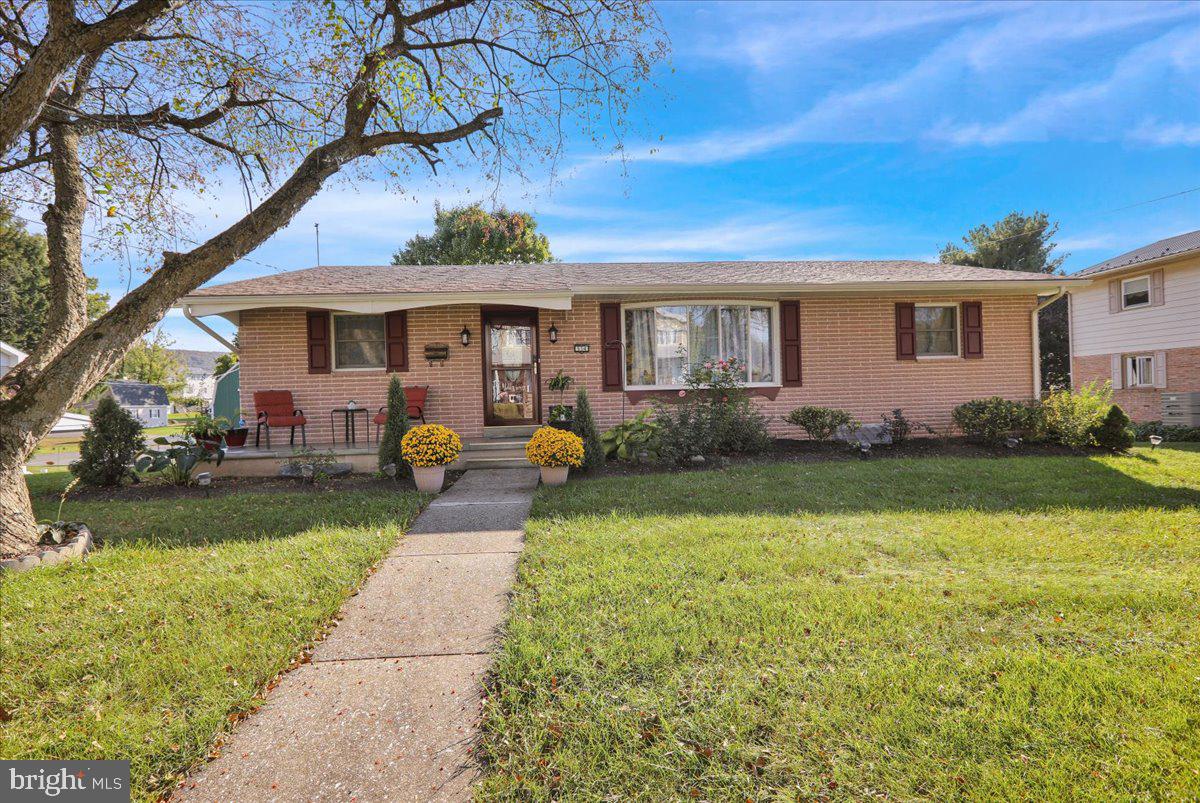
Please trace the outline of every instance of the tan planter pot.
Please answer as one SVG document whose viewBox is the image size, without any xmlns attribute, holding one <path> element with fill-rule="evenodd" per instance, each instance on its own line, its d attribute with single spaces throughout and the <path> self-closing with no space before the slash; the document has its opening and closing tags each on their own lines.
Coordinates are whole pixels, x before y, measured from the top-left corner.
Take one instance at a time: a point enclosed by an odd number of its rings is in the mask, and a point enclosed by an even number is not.
<svg viewBox="0 0 1200 803">
<path fill-rule="evenodd" d="M 565 484 L 568 478 L 569 466 L 540 466 L 542 484 L 549 486 L 559 486 Z"/>
<path fill-rule="evenodd" d="M 414 480 L 418 490 L 424 493 L 440 493 L 444 484 L 445 466 L 420 467 L 416 466 L 412 467 Z"/>
</svg>

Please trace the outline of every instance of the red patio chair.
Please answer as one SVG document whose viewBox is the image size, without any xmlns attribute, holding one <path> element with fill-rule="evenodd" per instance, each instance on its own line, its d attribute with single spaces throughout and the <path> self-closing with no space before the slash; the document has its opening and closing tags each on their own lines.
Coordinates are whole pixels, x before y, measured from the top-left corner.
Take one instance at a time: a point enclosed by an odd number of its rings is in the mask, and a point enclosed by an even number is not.
<svg viewBox="0 0 1200 803">
<path fill-rule="evenodd" d="M 271 447 L 271 427 L 290 427 L 290 445 L 294 445 L 295 427 L 300 426 L 302 438 L 302 445 L 306 446 L 306 419 L 302 410 L 295 407 L 291 391 L 262 391 L 252 394 L 257 414 L 255 444 L 258 449 L 261 429 L 266 428 L 267 449 Z"/>
<path fill-rule="evenodd" d="M 428 391 L 428 386 L 413 386 L 404 388 L 407 405 L 407 414 L 410 419 L 418 419 L 425 424 L 424 412 Z M 387 418 L 387 406 L 380 408 L 373 420 L 376 425 L 376 441 L 380 443 L 382 426 L 386 424 Z"/>
</svg>

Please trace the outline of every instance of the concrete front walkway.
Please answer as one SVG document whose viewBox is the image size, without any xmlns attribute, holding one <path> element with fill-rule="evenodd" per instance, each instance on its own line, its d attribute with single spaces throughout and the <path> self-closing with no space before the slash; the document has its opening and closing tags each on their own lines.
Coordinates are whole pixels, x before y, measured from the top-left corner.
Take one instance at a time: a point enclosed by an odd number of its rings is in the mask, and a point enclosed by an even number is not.
<svg viewBox="0 0 1200 803">
<path fill-rule="evenodd" d="M 426 509 L 355 596 L 347 601 L 336 629 L 315 650 L 312 662 L 286 675 L 261 709 L 238 726 L 218 757 L 189 778 L 172 799 L 191 801 L 436 801 L 466 799 L 477 772 L 470 754 L 480 709 L 480 685 L 507 611 L 507 600 L 538 475 L 535 469 L 470 470 Z"/>
</svg>

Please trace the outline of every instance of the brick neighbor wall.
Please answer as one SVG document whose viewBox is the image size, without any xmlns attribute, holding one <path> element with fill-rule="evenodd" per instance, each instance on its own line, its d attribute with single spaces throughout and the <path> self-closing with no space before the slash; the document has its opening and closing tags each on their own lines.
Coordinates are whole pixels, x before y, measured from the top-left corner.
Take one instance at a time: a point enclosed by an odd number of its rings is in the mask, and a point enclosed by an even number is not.
<svg viewBox="0 0 1200 803">
<path fill-rule="evenodd" d="M 1160 420 L 1162 416 L 1161 396 L 1164 391 L 1183 392 L 1200 392 L 1200 347 L 1166 349 L 1166 388 L 1124 388 L 1114 391 L 1114 401 L 1136 422 Z M 1112 354 L 1076 356 L 1072 358 L 1072 382 L 1075 387 L 1094 381 L 1103 382 L 1112 380 Z M 1155 354 L 1156 350 L 1126 352 L 1121 356 Z"/>
<path fill-rule="evenodd" d="M 948 358 L 913 361 L 896 361 L 894 302 L 953 302 L 978 299 L 951 297 L 873 297 L 848 295 L 800 297 L 803 386 L 779 389 L 775 399 L 754 398 L 768 416 L 773 435 L 799 438 L 803 433 L 780 420 L 788 411 L 806 403 L 847 409 L 864 423 L 879 422 L 881 414 L 899 406 L 908 417 L 944 430 L 949 424 L 952 407 L 965 401 L 991 395 L 1023 400 L 1033 397 L 1031 314 L 1036 302 L 1033 296 L 982 297 L 984 353 L 983 359 Z M 242 404 L 248 423 L 254 419 L 252 395 L 255 390 L 289 389 L 309 419 L 309 441 L 327 444 L 331 438 L 329 410 L 352 399 L 375 410 L 384 404 L 390 375 L 382 370 L 308 374 L 304 309 L 263 309 L 242 312 L 239 330 Z M 398 374 L 406 385 L 430 385 L 426 418 L 452 427 L 468 440 L 481 437 L 483 426 L 483 384 L 480 308 L 474 304 L 409 310 L 408 317 L 410 371 Z M 598 425 L 603 429 L 650 406 L 649 400 L 632 403 L 624 393 L 602 391 L 599 303 L 605 299 L 577 298 L 569 311 L 539 310 L 543 421 L 558 397 L 543 388 L 560 367 L 588 390 Z M 430 367 L 421 356 L 427 343 L 448 343 L 451 358 L 440 367 Z M 463 348 L 458 333 L 465 324 L 472 332 L 472 345 Z M 546 332 L 552 323 L 560 330 L 557 344 L 548 343 Z M 590 344 L 587 355 L 573 352 L 576 343 Z M 566 403 L 573 403 L 575 387 L 567 394 Z M 272 444 L 287 443 L 275 435 Z"/>
</svg>

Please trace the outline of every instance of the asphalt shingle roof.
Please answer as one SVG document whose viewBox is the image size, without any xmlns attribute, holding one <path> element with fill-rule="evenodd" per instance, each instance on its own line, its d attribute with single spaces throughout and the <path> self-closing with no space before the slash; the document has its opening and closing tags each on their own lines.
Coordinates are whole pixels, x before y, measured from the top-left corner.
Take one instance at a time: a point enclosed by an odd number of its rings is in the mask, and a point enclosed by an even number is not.
<svg viewBox="0 0 1200 803">
<path fill-rule="evenodd" d="M 156 406 L 169 404 L 167 393 L 162 386 L 134 381 L 115 381 L 111 380 L 107 383 L 110 392 L 118 404 L 125 406 Z"/>
<path fill-rule="evenodd" d="M 1079 277 L 1083 277 L 1140 264 L 1165 257 L 1179 255 L 1200 250 L 1200 229 L 1160 240 L 1133 250 L 1087 268 L 1072 275 Z"/>
<path fill-rule="evenodd" d="M 1045 274 L 902 260 L 879 261 L 840 261 L 645 263 L 563 263 L 496 265 L 325 266 L 292 271 L 201 288 L 189 297 L 235 297 L 239 296 L 488 292 L 587 292 L 596 288 L 636 289 L 696 285 L 786 285 L 809 284 L 828 285 L 894 282 L 1048 281 L 1054 278 Z"/>
</svg>

